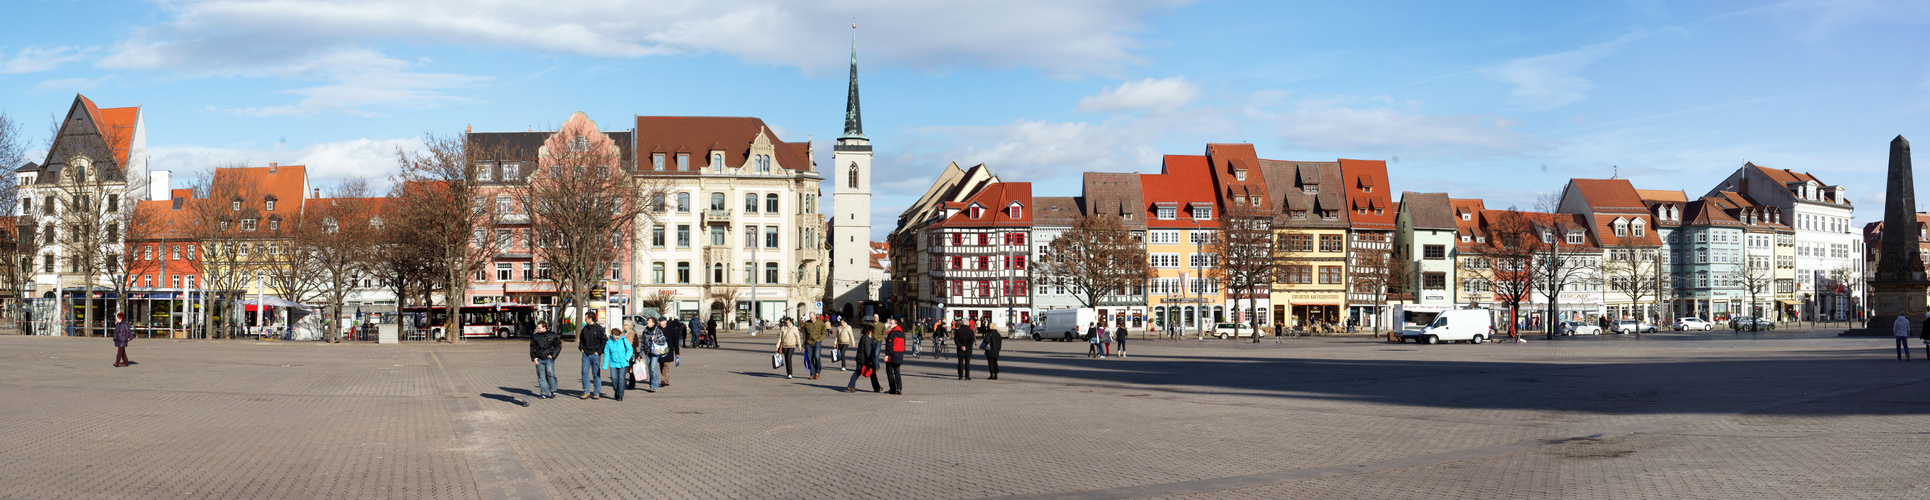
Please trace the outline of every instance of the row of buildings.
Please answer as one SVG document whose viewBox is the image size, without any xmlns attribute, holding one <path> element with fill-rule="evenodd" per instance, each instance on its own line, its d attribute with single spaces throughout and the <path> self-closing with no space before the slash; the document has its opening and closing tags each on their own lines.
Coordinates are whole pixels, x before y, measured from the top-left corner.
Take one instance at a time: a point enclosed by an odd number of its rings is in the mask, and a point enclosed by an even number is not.
<svg viewBox="0 0 1930 500">
<path fill-rule="evenodd" d="M 1006 182 L 985 166 L 948 165 L 922 197 L 903 212 L 890 239 L 891 307 L 917 318 L 984 319 L 1000 324 L 1031 321 L 1040 311 L 1086 306 L 1060 286 L 1033 273 L 1030 264 L 1049 257 L 1047 246 L 1082 216 L 1117 216 L 1143 245 L 1156 277 L 1091 305 L 1104 317 L 1131 328 L 1206 328 L 1221 322 L 1385 328 L 1430 321 L 1433 315 L 1452 308 L 1490 307 L 1511 302 L 1494 285 L 1511 272 L 1495 272 L 1500 231 L 1532 231 L 1546 251 L 1535 259 L 1558 259 L 1566 265 L 1558 279 L 1544 279 L 1520 304 L 1523 323 L 1540 324 L 1551 300 L 1559 320 L 1765 317 L 1778 320 L 1843 319 L 1860 315 L 1866 249 L 1875 248 L 1853 224 L 1853 208 L 1845 189 L 1802 172 L 1746 164 L 1703 192 L 1639 189 L 1626 179 L 1571 179 L 1537 211 L 1495 206 L 1442 193 L 1394 191 L 1385 162 L 1368 160 L 1284 161 L 1259 158 L 1251 144 L 1209 144 L 1202 155 L 1166 155 L 1158 174 L 1086 173 L 1076 196 L 1042 196 L 1028 182 Z M 1277 267 L 1269 285 L 1247 291 L 1222 287 L 1212 270 L 1220 262 L 1212 245 L 1230 213 L 1266 213 Z"/>
</svg>

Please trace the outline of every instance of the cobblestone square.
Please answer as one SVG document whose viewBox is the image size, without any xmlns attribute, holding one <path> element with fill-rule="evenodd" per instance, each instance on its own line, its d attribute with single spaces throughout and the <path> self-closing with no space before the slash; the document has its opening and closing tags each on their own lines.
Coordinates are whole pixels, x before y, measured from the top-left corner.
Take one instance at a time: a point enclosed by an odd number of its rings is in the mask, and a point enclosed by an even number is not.
<svg viewBox="0 0 1930 500">
<path fill-rule="evenodd" d="M 1128 357 L 1086 358 L 1084 343 L 1007 341 L 1000 380 L 985 380 L 984 359 L 974 359 L 975 381 L 954 381 L 954 360 L 924 356 L 905 366 L 906 396 L 840 392 L 849 375 L 831 364 L 821 380 L 788 379 L 769 366 L 769 336 L 726 335 L 721 349 L 689 349 L 658 393 L 630 392 L 625 401 L 579 401 L 578 362 L 569 343 L 557 365 L 561 398 L 537 401 L 526 343 L 511 341 L 390 345 L 289 342 L 137 340 L 128 351 L 136 366 L 112 368 L 113 346 L 106 338 L 0 337 L 0 498 L 973 498 L 1013 496 L 1039 498 L 1930 498 L 1930 364 L 1914 341 L 1915 362 L 1894 362 L 1890 338 L 1838 338 L 1830 331 L 1768 333 L 1671 333 L 1479 345 L 1390 344 L 1361 337 L 1320 337 L 1261 342 L 1134 340 Z"/>
</svg>

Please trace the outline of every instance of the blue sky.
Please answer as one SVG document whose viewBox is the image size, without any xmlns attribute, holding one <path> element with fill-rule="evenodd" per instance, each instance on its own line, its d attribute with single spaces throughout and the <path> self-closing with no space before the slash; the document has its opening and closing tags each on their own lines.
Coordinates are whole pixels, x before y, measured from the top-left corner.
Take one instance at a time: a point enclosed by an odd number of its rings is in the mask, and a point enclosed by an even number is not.
<svg viewBox="0 0 1930 500">
<path fill-rule="evenodd" d="M 841 132 L 851 22 L 856 21 L 866 128 L 877 149 L 875 238 L 888 231 L 897 214 L 945 163 L 987 164 L 1008 181 L 1034 181 L 1039 195 L 1077 195 L 1079 171 L 1157 171 L 1161 154 L 1200 154 L 1208 142 L 1253 142 L 1263 157 L 1283 160 L 1386 159 L 1395 188 L 1486 199 L 1490 207 L 1531 206 L 1537 193 L 1558 190 L 1567 178 L 1623 176 L 1645 189 L 1680 189 L 1699 196 L 1744 162 L 1808 172 L 1851 189 L 1860 223 L 1879 219 L 1887 142 L 1898 134 L 1930 140 L 1929 3 L 1867 1 L 1715 2 L 1235 2 L 1156 0 L 977 1 L 973 2 L 736 0 L 549 2 L 423 0 L 403 3 L 344 0 L 84 2 L 26 0 L 8 5 L 14 25 L 0 42 L 0 107 L 41 144 L 49 121 L 80 92 L 104 106 L 143 105 L 153 165 L 177 176 L 223 164 L 306 163 L 319 184 L 357 175 L 383 181 L 393 172 L 393 149 L 413 147 L 423 134 L 551 128 L 579 110 L 610 130 L 627 129 L 633 114 L 761 116 L 788 140 L 818 139 L 819 163 L 828 165 L 829 141 Z"/>
</svg>

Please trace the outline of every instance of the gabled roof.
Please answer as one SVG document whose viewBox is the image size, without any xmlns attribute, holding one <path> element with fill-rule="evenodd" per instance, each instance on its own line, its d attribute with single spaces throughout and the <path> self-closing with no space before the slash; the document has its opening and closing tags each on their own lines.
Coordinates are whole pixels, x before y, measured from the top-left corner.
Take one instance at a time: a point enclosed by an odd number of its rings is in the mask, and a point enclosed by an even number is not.
<svg viewBox="0 0 1930 500">
<path fill-rule="evenodd" d="M 785 143 L 759 118 L 749 117 L 636 116 L 636 153 L 644 158 L 654 153 L 665 153 L 673 157 L 676 153 L 690 153 L 695 164 L 714 150 L 723 150 L 727 167 L 741 167 L 751 161 L 750 147 L 760 132 L 770 141 L 779 167 L 800 172 L 812 170 L 808 143 Z"/>
<path fill-rule="evenodd" d="M 1451 230 L 1457 228 L 1454 212 L 1447 193 L 1427 193 L 1403 192 L 1400 205 L 1409 216 L 1410 227 L 1417 229 Z"/>
<path fill-rule="evenodd" d="M 1646 212 L 1646 206 L 1637 192 L 1627 179 L 1571 179 L 1571 182 L 1595 213 L 1637 213 Z"/>
<path fill-rule="evenodd" d="M 1249 143 L 1209 143 L 1206 148 L 1206 155 L 1213 167 L 1211 171 L 1217 185 L 1221 211 L 1226 211 L 1226 206 L 1239 204 L 1240 200 L 1228 201 L 1226 197 L 1258 198 L 1268 204 L 1261 206 L 1264 211 L 1271 208 L 1273 202 L 1267 192 L 1266 175 L 1253 145 Z M 1244 172 L 1244 179 L 1240 178 L 1239 172 Z"/>
<path fill-rule="evenodd" d="M 1182 209 L 1174 220 L 1158 220 L 1156 207 L 1163 204 L 1181 206 L 1197 203 L 1215 204 L 1217 198 L 1207 157 L 1188 155 L 1165 155 L 1161 174 L 1140 174 L 1141 202 L 1140 214 L 1149 228 L 1195 228 L 1195 222 L 1190 212 Z M 1199 221 L 1198 226 L 1204 228 L 1217 228 L 1222 215 L 1217 209 L 1213 219 Z"/>
<path fill-rule="evenodd" d="M 1486 210 L 1482 199 L 1450 199 L 1457 235 L 1457 247 L 1465 250 L 1473 248 L 1483 243 L 1472 242 L 1472 236 L 1486 236 L 1482 233 L 1480 214 Z M 1459 236 L 1470 236 L 1470 242 L 1459 242 Z M 1464 213 L 1468 217 L 1464 220 L 1462 216 Z"/>
<path fill-rule="evenodd" d="M 1145 209 L 1146 205 L 1142 193 L 1141 174 L 1125 173 L 1085 172 L 1083 177 L 1082 196 L 1077 200 L 1083 203 L 1081 208 L 1086 215 L 1103 214 L 1132 217 L 1122 222 L 1129 229 L 1137 230 L 1146 228 Z"/>
<path fill-rule="evenodd" d="M 883 242 L 872 241 L 868 242 L 870 246 L 869 259 L 870 267 L 874 269 L 884 269 L 888 267 L 889 260 L 889 247 L 887 243 Z"/>
<path fill-rule="evenodd" d="M 307 182 L 305 165 L 280 165 L 267 167 L 216 168 L 214 186 L 233 186 L 248 196 L 243 201 L 244 205 L 258 210 L 263 209 L 263 201 L 271 197 L 277 201 L 277 209 L 272 213 L 263 212 L 262 216 L 280 215 L 284 218 L 291 218 L 299 213 L 302 201 L 307 197 Z M 231 200 L 216 200 L 225 203 Z"/>
<path fill-rule="evenodd" d="M 1720 226 L 1741 227 L 1743 224 L 1725 211 L 1726 207 L 1720 198 L 1704 197 L 1688 203 L 1685 207 L 1682 226 Z"/>
<path fill-rule="evenodd" d="M 1754 168 L 1767 177 L 1779 183 L 1806 182 L 1816 182 L 1819 184 L 1827 185 L 1809 173 L 1801 173 L 1786 169 L 1777 169 L 1755 165 L 1753 162 L 1745 162 L 1745 168 Z"/>
<path fill-rule="evenodd" d="M 1082 213 L 1076 198 L 1072 197 L 1034 197 L 1032 209 L 1035 226 L 1071 226 Z"/>
<path fill-rule="evenodd" d="M 959 210 L 944 220 L 934 224 L 933 227 L 1031 227 L 1034 213 L 1031 192 L 1031 182 L 1002 182 L 989 185 L 964 202 L 947 203 L 948 206 L 956 206 Z M 1011 217 L 1006 209 L 1015 203 L 1023 208 L 1018 218 Z M 981 207 L 985 210 L 981 218 L 975 219 L 971 218 L 969 208 L 975 206 Z"/>
<path fill-rule="evenodd" d="M 1688 200 L 1684 191 L 1680 190 L 1654 190 L 1636 189 L 1639 198 L 1644 201 L 1681 202 L 1686 203 Z"/>
<path fill-rule="evenodd" d="M 1335 162 L 1298 162 L 1261 159 L 1260 163 L 1272 204 L 1276 211 L 1273 218 L 1274 223 L 1306 228 L 1346 228 L 1351 214 L 1346 205 L 1339 164 Z M 1331 220 L 1320 218 L 1319 211 L 1336 211 L 1336 218 Z M 1306 189 L 1311 186 L 1318 187 L 1316 194 L 1307 194 Z M 1304 211 L 1304 218 L 1293 218 L 1297 211 Z"/>
<path fill-rule="evenodd" d="M 1349 222 L 1352 228 L 1367 230 L 1395 230 L 1396 210 L 1390 198 L 1390 188 L 1385 161 L 1339 159 L 1348 199 L 1347 210 L 1351 211 Z M 1375 208 L 1382 209 L 1380 214 L 1373 213 Z"/>
</svg>

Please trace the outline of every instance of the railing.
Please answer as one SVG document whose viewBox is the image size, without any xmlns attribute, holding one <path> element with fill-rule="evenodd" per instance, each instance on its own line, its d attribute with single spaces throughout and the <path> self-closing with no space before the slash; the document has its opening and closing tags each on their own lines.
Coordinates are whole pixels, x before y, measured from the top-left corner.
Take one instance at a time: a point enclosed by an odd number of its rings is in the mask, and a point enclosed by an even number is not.
<svg viewBox="0 0 1930 500">
<path fill-rule="evenodd" d="M 732 210 L 726 209 L 719 210 L 717 209 L 708 209 L 703 212 L 704 222 L 731 222 L 733 213 Z"/>
</svg>

